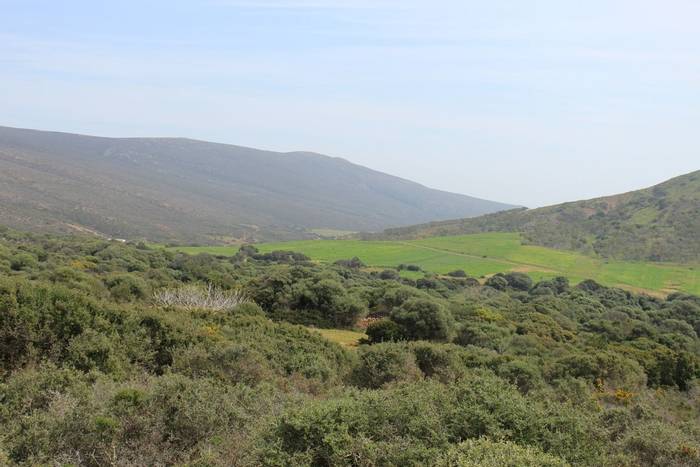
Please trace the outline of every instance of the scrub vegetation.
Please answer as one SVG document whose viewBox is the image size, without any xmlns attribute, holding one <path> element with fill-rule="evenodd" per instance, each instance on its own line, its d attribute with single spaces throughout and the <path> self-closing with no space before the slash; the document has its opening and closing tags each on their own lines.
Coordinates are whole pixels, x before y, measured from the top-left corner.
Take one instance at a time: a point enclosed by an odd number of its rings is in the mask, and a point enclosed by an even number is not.
<svg viewBox="0 0 700 467">
<path fill-rule="evenodd" d="M 378 466 L 566 466 L 700 466 L 700 298 L 680 292 L 658 299 L 585 280 L 576 285 L 561 276 L 537 282 L 522 272 L 495 274 L 481 283 L 463 271 L 409 278 L 400 273 L 417 269 L 415 263 L 392 269 L 370 268 L 356 258 L 320 264 L 301 253 L 260 251 L 247 244 L 231 256 L 187 253 L 88 237 L 54 237 L 3 230 L 0 234 L 0 446 L 1 465 Z M 182 291 L 183 286 L 202 295 L 236 299 L 222 307 L 219 300 L 184 306 L 159 300 L 159 291 Z"/>
</svg>

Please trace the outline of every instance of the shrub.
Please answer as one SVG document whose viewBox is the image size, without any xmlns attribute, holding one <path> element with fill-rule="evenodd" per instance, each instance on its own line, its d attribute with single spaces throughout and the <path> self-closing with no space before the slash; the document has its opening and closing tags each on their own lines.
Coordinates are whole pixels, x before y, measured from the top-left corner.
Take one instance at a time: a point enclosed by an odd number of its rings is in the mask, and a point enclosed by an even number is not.
<svg viewBox="0 0 700 467">
<path fill-rule="evenodd" d="M 497 367 L 496 372 L 500 377 L 508 381 L 512 384 L 516 386 L 521 393 L 526 394 L 532 390 L 541 387 L 544 383 L 540 369 L 531 363 L 520 360 L 515 360 L 501 364 Z"/>
<path fill-rule="evenodd" d="M 621 442 L 624 451 L 633 457 L 639 465 L 654 467 L 683 466 L 700 465 L 700 450 L 694 439 L 690 436 L 680 427 L 675 427 L 664 424 L 659 421 L 641 422 L 632 427 Z"/>
<path fill-rule="evenodd" d="M 345 328 L 354 326 L 359 319 L 365 315 L 366 309 L 364 305 L 360 300 L 353 296 L 345 295 L 336 300 L 331 311 L 333 312 L 332 320 L 335 327 Z"/>
<path fill-rule="evenodd" d="M 369 343 L 393 342 L 403 340 L 405 339 L 402 328 L 395 322 L 389 319 L 381 319 L 381 320 L 373 322 L 368 326 L 365 332 L 367 334 Z"/>
<path fill-rule="evenodd" d="M 568 467 L 568 463 L 562 459 L 545 453 L 538 449 L 527 446 L 521 446 L 509 441 L 492 441 L 485 438 L 475 440 L 471 439 L 464 441 L 448 450 L 437 459 L 435 463 L 436 467 L 560 467 Z"/>
<path fill-rule="evenodd" d="M 234 314 L 238 315 L 253 316 L 257 316 L 264 317 L 265 313 L 263 309 L 253 302 L 243 302 L 236 306 L 231 310 Z"/>
<path fill-rule="evenodd" d="M 448 276 L 460 278 L 465 278 L 468 276 L 467 275 L 464 270 L 457 270 L 447 273 Z"/>
<path fill-rule="evenodd" d="M 505 291 L 508 286 L 508 281 L 501 272 L 490 277 L 485 281 L 485 285 L 498 290 Z"/>
<path fill-rule="evenodd" d="M 362 349 L 359 357 L 359 361 L 352 374 L 352 381 L 359 387 L 374 389 L 380 388 L 389 383 L 400 381 L 411 381 L 419 378 L 420 374 L 412 353 L 408 352 L 405 346 L 397 344 L 383 343 Z"/>
<path fill-rule="evenodd" d="M 381 271 L 379 275 L 379 278 L 383 280 L 397 280 L 401 279 L 399 273 L 395 270 L 391 269 L 387 269 L 382 271 Z"/>
<path fill-rule="evenodd" d="M 149 294 L 150 287 L 143 279 L 133 274 L 118 274 L 107 278 L 105 284 L 109 290 L 111 295 L 116 301 L 123 302 L 145 299 Z"/>
<path fill-rule="evenodd" d="M 254 259 L 262 261 L 280 263 L 291 263 L 306 262 L 311 261 L 309 257 L 301 253 L 290 251 L 286 251 L 279 250 L 266 253 L 262 254 L 258 253 L 253 255 Z"/>
<path fill-rule="evenodd" d="M 425 294 L 415 288 L 404 285 L 400 285 L 387 288 L 383 291 L 382 295 L 379 299 L 377 308 L 381 311 L 389 311 L 404 304 L 408 300 L 415 298 L 425 297 Z"/>
<path fill-rule="evenodd" d="M 601 382 L 613 388 L 637 389 L 646 385 L 646 378 L 644 372 L 638 363 L 615 353 L 590 351 L 586 353 L 573 353 L 555 360 L 547 373 L 550 378 L 558 378 L 569 376 L 587 379 L 590 383 Z"/>
<path fill-rule="evenodd" d="M 434 465 L 437 459 L 443 459 L 442 465 L 462 465 L 448 463 L 451 458 L 461 459 L 465 450 L 485 462 L 503 459 L 511 465 L 519 459 L 532 463 L 541 460 L 546 465 L 566 465 L 566 460 L 576 465 L 601 465 L 604 461 L 602 448 L 604 439 L 596 428 L 597 418 L 574 412 L 564 405 L 553 403 L 547 406 L 524 397 L 504 381 L 486 372 L 471 372 L 457 384 L 445 385 L 431 381 L 397 385 L 381 391 L 350 392 L 333 399 L 312 401 L 281 414 L 274 423 L 274 427 L 262 442 L 259 465 L 346 465 L 349 458 L 357 465 Z M 478 440 L 472 445 L 456 447 L 458 441 L 486 437 L 512 443 L 501 447 L 503 452 L 489 452 L 490 445 Z M 518 449 L 514 444 L 530 447 Z"/>
<path fill-rule="evenodd" d="M 350 259 L 338 260 L 333 264 L 340 266 L 352 269 L 358 269 L 366 266 L 358 257 L 354 257 Z"/>
<path fill-rule="evenodd" d="M 402 334 L 411 340 L 417 340 L 421 339 L 428 340 L 447 341 L 451 337 L 453 330 L 453 321 L 451 316 L 447 310 L 438 302 L 427 299 L 410 299 L 398 308 L 395 308 L 391 313 L 390 318 L 400 326 L 402 330 Z"/>
<path fill-rule="evenodd" d="M 463 325 L 458 332 L 454 342 L 464 346 L 471 345 L 496 350 L 500 350 L 504 347 L 506 340 L 511 334 L 510 330 L 492 323 L 477 321 Z"/>
<path fill-rule="evenodd" d="M 65 358 L 66 349 L 70 341 L 92 325 L 100 311 L 96 303 L 82 295 L 57 286 L 39 286 L 25 281 L 0 283 L 0 360 L 3 370 L 10 370 L 18 367 L 33 359 L 53 359 L 58 361 Z"/>
<path fill-rule="evenodd" d="M 107 373 L 112 373 L 116 371 L 121 363 L 120 360 L 121 355 L 115 355 L 115 351 L 112 340 L 107 336 L 92 329 L 87 329 L 86 331 L 72 339 L 68 345 L 66 361 L 74 366 L 78 369 L 84 371 L 98 370 Z"/>
<path fill-rule="evenodd" d="M 532 287 L 533 283 L 532 279 L 524 273 L 516 272 L 509 272 L 504 275 L 504 279 L 505 278 L 509 287 L 518 290 L 524 291 L 528 291 Z"/>
<path fill-rule="evenodd" d="M 38 263 L 37 258 L 33 255 L 29 253 L 20 253 L 13 256 L 10 261 L 10 266 L 13 271 L 24 271 L 33 269 L 37 267 Z"/>
<path fill-rule="evenodd" d="M 460 358 L 462 349 L 451 344 L 438 344 L 423 342 L 411 343 L 409 348 L 413 352 L 417 365 L 425 377 L 434 378 L 446 383 L 453 382 L 465 373 L 466 368 L 463 360 Z"/>
</svg>

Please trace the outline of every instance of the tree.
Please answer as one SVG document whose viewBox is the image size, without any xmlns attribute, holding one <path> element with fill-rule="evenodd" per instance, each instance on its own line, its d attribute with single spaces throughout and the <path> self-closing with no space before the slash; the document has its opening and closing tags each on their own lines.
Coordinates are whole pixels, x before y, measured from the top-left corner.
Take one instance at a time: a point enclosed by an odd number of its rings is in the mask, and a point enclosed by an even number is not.
<svg viewBox="0 0 700 467">
<path fill-rule="evenodd" d="M 383 319 L 372 323 L 367 327 L 366 332 L 370 343 L 376 343 L 398 341 L 404 339 L 403 330 L 396 322 L 388 319 Z"/>
<path fill-rule="evenodd" d="M 452 277 L 465 278 L 467 277 L 467 275 L 464 270 L 456 270 L 448 273 L 447 275 Z"/>
<path fill-rule="evenodd" d="M 345 259 L 337 260 L 334 264 L 339 266 L 348 268 L 353 269 L 360 269 L 366 265 L 356 256 L 350 259 Z"/>
<path fill-rule="evenodd" d="M 508 281 L 502 273 L 499 273 L 490 277 L 486 280 L 485 285 L 493 288 L 497 290 L 505 291 L 508 286 Z"/>
<path fill-rule="evenodd" d="M 452 318 L 448 311 L 438 302 L 427 299 L 410 299 L 401 306 L 393 310 L 390 317 L 395 322 L 401 327 L 403 335 L 410 340 L 428 340 L 447 341 L 451 337 L 453 328 Z"/>
<path fill-rule="evenodd" d="M 532 279 L 524 273 L 516 272 L 511 272 L 504 275 L 509 287 L 517 290 L 528 291 L 532 287 L 533 283 Z"/>
</svg>

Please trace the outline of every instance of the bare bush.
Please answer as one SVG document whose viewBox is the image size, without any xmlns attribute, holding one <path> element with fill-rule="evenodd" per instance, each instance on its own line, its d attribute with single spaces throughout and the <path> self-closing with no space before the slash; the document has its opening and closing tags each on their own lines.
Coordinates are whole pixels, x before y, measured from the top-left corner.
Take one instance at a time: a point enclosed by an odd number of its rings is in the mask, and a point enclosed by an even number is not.
<svg viewBox="0 0 700 467">
<path fill-rule="evenodd" d="M 207 286 L 195 285 L 186 285 L 176 288 L 162 289 L 154 293 L 154 300 L 156 304 L 166 307 L 175 307 L 188 310 L 201 309 L 207 309 L 219 311 L 224 310 L 231 309 L 241 304 L 249 301 L 243 291 L 239 290 L 224 290 L 209 284 Z"/>
</svg>

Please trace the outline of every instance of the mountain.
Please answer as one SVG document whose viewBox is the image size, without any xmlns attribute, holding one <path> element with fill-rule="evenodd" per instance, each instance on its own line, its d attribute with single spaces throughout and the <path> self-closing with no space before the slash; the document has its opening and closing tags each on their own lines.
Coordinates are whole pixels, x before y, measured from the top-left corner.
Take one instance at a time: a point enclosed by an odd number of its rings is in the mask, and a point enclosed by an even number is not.
<svg viewBox="0 0 700 467">
<path fill-rule="evenodd" d="M 388 239 L 404 239 L 465 234 L 491 231 L 520 232 L 524 242 L 554 248 L 582 251 L 589 254 L 618 259 L 683 262 L 700 262 L 700 171 L 695 171 L 649 188 L 617 195 L 562 204 L 530 210 L 519 209 L 496 213 L 470 219 L 460 219 L 385 230 L 382 234 L 372 237 Z"/>
<path fill-rule="evenodd" d="M 368 231 L 435 220 L 479 215 L 514 207 L 509 205 L 431 189 L 416 183 L 353 164 L 345 160 L 307 152 L 281 153 L 180 138 L 110 138 L 0 127 L 0 223 L 16 228 L 53 231 L 87 231 L 118 238 L 145 238 L 155 241 L 213 242 L 244 239 L 249 240 L 307 238 L 312 229 Z"/>
</svg>

